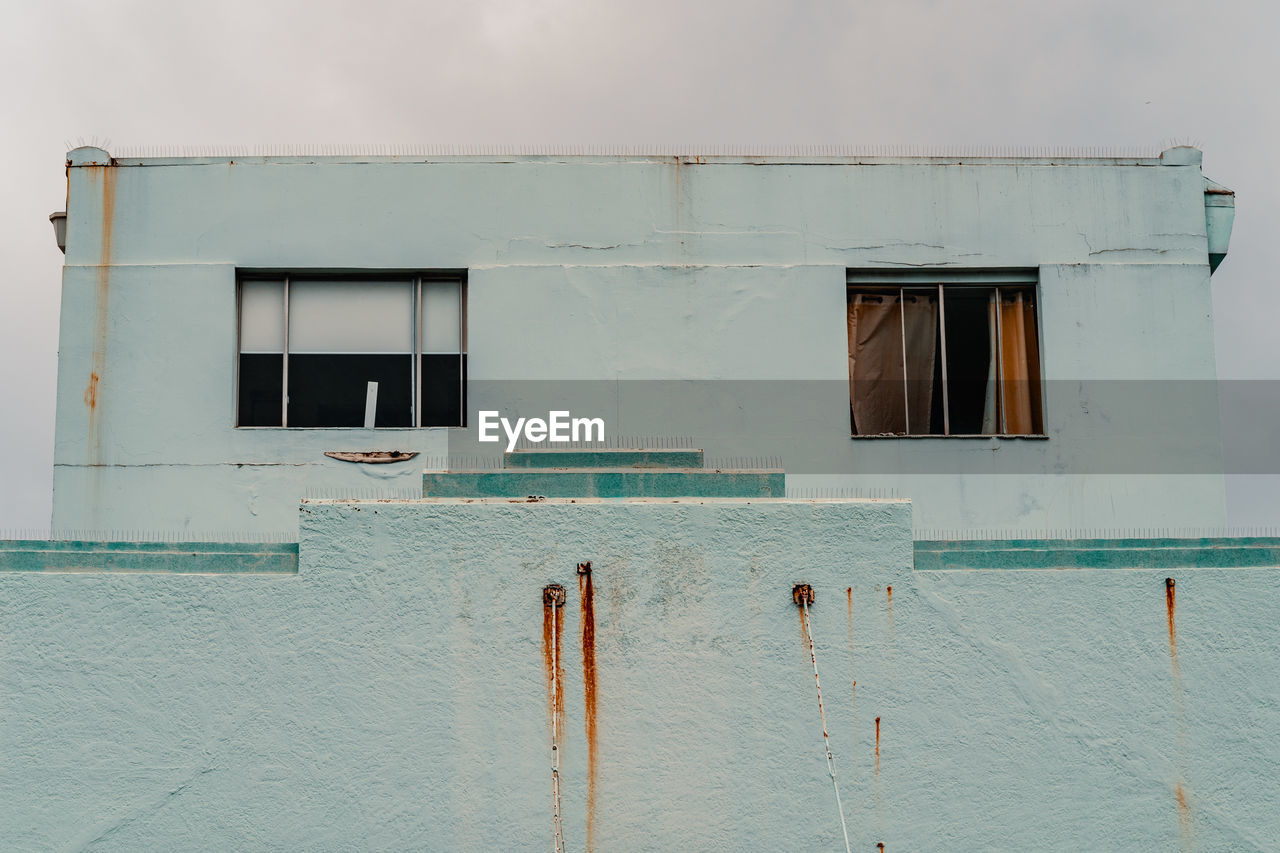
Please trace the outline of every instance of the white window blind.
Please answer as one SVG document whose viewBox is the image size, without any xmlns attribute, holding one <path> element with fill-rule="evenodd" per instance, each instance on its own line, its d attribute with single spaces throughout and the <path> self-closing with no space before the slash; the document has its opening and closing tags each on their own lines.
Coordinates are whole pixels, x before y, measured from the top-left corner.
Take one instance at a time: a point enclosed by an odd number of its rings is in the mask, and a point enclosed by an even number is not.
<svg viewBox="0 0 1280 853">
<path fill-rule="evenodd" d="M 412 313 L 413 290 L 411 282 L 323 281 L 293 279 L 290 283 L 289 316 L 289 349 L 292 354 L 319 353 L 414 353 Z"/>
<path fill-rule="evenodd" d="M 422 345 L 420 350 L 424 353 L 457 353 L 461 351 L 461 284 L 457 281 L 429 281 L 422 282 L 421 313 Z"/>
<path fill-rule="evenodd" d="M 284 349 L 284 285 L 282 281 L 247 280 L 242 283 L 240 314 L 240 351 L 244 353 L 282 353 Z"/>
</svg>

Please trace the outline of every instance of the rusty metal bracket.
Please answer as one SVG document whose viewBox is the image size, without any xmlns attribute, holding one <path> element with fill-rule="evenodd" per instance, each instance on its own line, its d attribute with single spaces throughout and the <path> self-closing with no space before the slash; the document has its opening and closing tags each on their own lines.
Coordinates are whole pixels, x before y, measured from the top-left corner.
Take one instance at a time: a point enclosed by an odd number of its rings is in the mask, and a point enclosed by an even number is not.
<svg viewBox="0 0 1280 853">
<path fill-rule="evenodd" d="M 792 594 L 794 603 L 801 606 L 806 605 L 812 605 L 815 600 L 815 594 L 813 588 L 808 584 L 796 584 L 793 588 Z"/>
<path fill-rule="evenodd" d="M 559 606 L 563 606 L 566 600 L 566 594 L 563 585 L 553 583 L 545 586 L 543 590 L 543 600 L 544 606 L 552 607 Z"/>
</svg>

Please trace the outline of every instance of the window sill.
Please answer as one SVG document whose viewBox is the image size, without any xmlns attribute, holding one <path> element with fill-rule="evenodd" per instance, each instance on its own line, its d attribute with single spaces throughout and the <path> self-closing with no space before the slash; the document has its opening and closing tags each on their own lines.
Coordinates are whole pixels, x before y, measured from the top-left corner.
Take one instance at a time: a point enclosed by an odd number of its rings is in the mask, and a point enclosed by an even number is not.
<svg viewBox="0 0 1280 853">
<path fill-rule="evenodd" d="M 1004 440 L 1015 439 L 1038 440 L 1048 440 L 1050 435 L 1044 434 L 975 434 L 953 435 L 929 434 L 887 434 L 865 435 L 854 434 L 849 437 L 855 440 L 882 440 L 905 439 L 941 439 L 945 440 L 964 439 L 970 440 L 979 439 L 1000 439 Z"/>
</svg>

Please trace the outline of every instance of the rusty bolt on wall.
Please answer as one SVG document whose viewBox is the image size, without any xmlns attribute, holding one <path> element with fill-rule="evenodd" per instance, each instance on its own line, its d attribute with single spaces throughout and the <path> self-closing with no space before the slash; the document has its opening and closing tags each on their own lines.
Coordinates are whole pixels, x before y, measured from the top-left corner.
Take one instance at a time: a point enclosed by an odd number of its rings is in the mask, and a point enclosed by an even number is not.
<svg viewBox="0 0 1280 853">
<path fill-rule="evenodd" d="M 592 570 L 592 561 L 585 561 L 577 564 L 577 573 L 580 575 L 589 575 Z"/>
<path fill-rule="evenodd" d="M 553 583 L 544 587 L 543 592 L 543 600 L 544 606 L 552 607 L 557 606 L 563 606 L 566 600 L 566 595 L 563 585 Z"/>
<path fill-rule="evenodd" d="M 815 602 L 815 594 L 813 588 L 808 584 L 798 584 L 793 587 L 793 600 L 795 604 L 800 605 L 806 604 L 811 605 Z"/>
</svg>

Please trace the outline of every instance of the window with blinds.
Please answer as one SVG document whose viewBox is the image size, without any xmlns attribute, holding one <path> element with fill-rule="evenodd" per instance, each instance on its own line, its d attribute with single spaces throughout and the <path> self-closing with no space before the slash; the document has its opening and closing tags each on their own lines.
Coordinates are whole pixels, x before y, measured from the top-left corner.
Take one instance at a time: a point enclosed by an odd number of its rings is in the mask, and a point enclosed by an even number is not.
<svg viewBox="0 0 1280 853">
<path fill-rule="evenodd" d="M 466 353 L 465 344 L 465 281 L 461 274 L 329 275 L 301 272 L 285 274 L 242 274 L 239 282 L 238 427 L 402 427 L 461 426 L 465 424 Z"/>
</svg>

